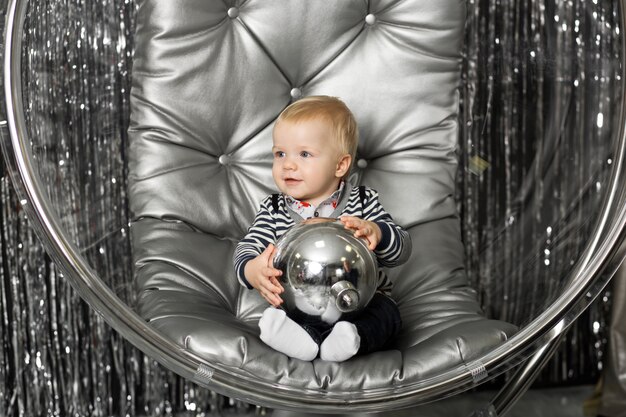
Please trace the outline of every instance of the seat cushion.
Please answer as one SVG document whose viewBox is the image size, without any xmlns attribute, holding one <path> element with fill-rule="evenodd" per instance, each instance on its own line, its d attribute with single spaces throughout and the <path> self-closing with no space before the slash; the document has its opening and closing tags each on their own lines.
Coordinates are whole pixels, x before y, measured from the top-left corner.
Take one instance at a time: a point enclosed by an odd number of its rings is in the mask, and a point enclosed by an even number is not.
<svg viewBox="0 0 626 417">
<path fill-rule="evenodd" d="M 477 303 L 474 291 L 467 286 L 459 251 L 454 248 L 460 244 L 457 218 L 447 218 L 416 225 L 409 229 L 417 255 L 402 267 L 393 269 L 396 285 L 393 291 L 403 318 L 403 329 L 395 344 L 395 349 L 363 356 L 344 363 L 329 363 L 319 360 L 309 363 L 290 358 L 273 350 L 259 340 L 257 322 L 266 304 L 255 291 L 245 291 L 245 297 L 236 297 L 239 290 L 232 268 L 224 268 L 224 261 L 234 251 L 234 242 L 216 239 L 208 234 L 191 230 L 182 223 L 167 223 L 157 219 L 144 219 L 134 224 L 133 235 L 139 287 L 143 289 L 139 301 L 139 308 L 144 317 L 155 327 L 185 347 L 209 361 L 245 370 L 256 377 L 305 389 L 330 389 L 345 391 L 388 387 L 390 383 L 407 383 L 421 380 L 453 367 L 466 365 L 481 354 L 506 340 L 516 329 L 510 324 L 484 318 Z M 210 283 L 218 279 L 233 283 L 228 291 L 218 292 Z M 376 367 L 364 365 L 376 362 Z"/>
</svg>

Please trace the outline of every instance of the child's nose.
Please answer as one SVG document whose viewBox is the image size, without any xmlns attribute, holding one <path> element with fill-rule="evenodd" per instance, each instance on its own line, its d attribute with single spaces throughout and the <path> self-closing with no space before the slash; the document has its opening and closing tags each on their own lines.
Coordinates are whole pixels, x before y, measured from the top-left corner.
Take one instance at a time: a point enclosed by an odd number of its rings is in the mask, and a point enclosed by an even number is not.
<svg viewBox="0 0 626 417">
<path fill-rule="evenodd" d="M 296 168 L 296 165 L 294 161 L 290 158 L 285 158 L 284 163 L 283 165 L 284 169 L 289 169 L 291 170 Z"/>
</svg>

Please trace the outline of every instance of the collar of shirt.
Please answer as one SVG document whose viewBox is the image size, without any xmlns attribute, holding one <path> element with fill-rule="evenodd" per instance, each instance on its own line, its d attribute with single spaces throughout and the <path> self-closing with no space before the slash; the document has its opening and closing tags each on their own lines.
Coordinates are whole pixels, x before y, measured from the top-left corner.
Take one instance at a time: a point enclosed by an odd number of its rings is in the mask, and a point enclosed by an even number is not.
<svg viewBox="0 0 626 417">
<path fill-rule="evenodd" d="M 338 189 L 316 207 L 309 203 L 302 201 L 300 201 L 290 196 L 285 195 L 285 200 L 289 208 L 299 215 L 304 219 L 307 219 L 311 217 L 329 217 L 333 212 L 337 206 L 340 197 L 344 187 L 344 180 L 340 184 Z"/>
</svg>

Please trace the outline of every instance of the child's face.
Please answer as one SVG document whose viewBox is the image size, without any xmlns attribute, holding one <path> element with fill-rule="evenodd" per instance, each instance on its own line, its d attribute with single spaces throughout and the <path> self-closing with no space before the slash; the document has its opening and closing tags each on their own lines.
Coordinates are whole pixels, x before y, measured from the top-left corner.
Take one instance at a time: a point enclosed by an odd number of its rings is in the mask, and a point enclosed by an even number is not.
<svg viewBox="0 0 626 417">
<path fill-rule="evenodd" d="M 316 206 L 329 196 L 337 189 L 342 177 L 347 173 L 351 160 L 350 155 L 342 155 L 328 125 L 322 120 L 314 119 L 295 123 L 288 121 L 281 121 L 275 126 L 273 134 L 273 178 L 280 191 L 296 199 L 308 202 Z"/>
</svg>

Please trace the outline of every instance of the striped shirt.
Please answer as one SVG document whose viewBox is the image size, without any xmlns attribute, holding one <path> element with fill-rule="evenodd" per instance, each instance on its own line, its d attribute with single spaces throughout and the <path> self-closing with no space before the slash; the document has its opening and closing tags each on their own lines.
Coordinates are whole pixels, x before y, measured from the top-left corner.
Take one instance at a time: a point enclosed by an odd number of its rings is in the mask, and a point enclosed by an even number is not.
<svg viewBox="0 0 626 417">
<path fill-rule="evenodd" d="M 378 291 L 390 295 L 392 284 L 386 274 L 380 267 L 392 267 L 402 264 L 409 258 L 412 248 L 409 234 L 399 226 L 395 224 L 392 218 L 384 209 L 378 200 L 378 192 L 364 186 L 364 199 L 357 187 L 352 187 L 346 183 L 338 205 L 331 217 L 354 216 L 374 222 L 379 226 L 382 234 L 381 240 L 374 251 L 378 261 L 379 269 Z M 304 219 L 288 207 L 284 195 L 280 193 L 277 203 L 278 210 L 273 210 L 272 195 L 267 196 L 261 203 L 261 207 L 256 216 L 246 235 L 238 244 L 234 253 L 234 265 L 236 274 L 240 283 L 250 289 L 252 288 L 246 279 L 244 273 L 246 263 L 259 255 L 270 244 L 276 244 L 277 240 L 290 228 Z"/>
</svg>

